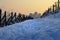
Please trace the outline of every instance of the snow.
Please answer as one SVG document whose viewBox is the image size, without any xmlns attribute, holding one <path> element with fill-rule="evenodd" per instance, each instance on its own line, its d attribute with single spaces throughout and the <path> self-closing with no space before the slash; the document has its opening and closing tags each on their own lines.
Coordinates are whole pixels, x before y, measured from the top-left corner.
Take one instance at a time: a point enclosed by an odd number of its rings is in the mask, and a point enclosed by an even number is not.
<svg viewBox="0 0 60 40">
<path fill-rule="evenodd" d="M 59 8 L 58 13 L 54 13 L 54 14 L 49 13 L 46 17 L 47 18 L 60 18 L 60 10 Z"/>
<path fill-rule="evenodd" d="M 60 12 L 58 13 L 53 15 L 57 15 L 54 17 L 52 14 L 52 18 L 51 16 L 48 16 L 44 18 L 40 19 L 41 18 L 38 19 L 28 20 L 21 23 L 14 24 L 6 27 L 0 28 L 0 40 L 60 40 L 60 18 L 57 17 L 60 17 Z M 49 17 L 50 17 L 50 18 L 49 19 Z M 55 19 L 55 17 L 56 17 L 56 18 Z"/>
</svg>

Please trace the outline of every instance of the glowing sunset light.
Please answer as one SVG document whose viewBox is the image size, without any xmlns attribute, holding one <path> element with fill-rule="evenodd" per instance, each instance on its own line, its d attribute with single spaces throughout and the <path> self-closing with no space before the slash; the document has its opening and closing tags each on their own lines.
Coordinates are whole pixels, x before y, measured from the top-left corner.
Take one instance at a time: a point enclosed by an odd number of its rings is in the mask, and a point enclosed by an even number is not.
<svg viewBox="0 0 60 40">
<path fill-rule="evenodd" d="M 49 7 L 56 1 L 58 0 L 0 0 L 0 8 L 2 8 L 4 10 L 16 12 L 20 13 L 18 12 L 20 12 L 24 14 L 29 14 L 31 12 L 37 12 L 42 13 Z"/>
</svg>

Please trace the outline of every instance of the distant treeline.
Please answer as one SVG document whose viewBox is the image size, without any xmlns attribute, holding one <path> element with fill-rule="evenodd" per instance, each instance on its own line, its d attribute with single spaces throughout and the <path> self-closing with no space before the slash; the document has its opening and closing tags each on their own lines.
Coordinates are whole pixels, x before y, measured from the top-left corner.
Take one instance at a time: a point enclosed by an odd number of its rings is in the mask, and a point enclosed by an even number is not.
<svg viewBox="0 0 60 40">
<path fill-rule="evenodd" d="M 9 15 L 6 11 L 3 13 L 2 14 L 2 9 L 0 9 L 0 27 L 6 26 L 9 25 L 13 25 L 11 24 L 22 22 L 26 20 L 33 19 L 31 16 L 27 16 L 23 14 L 19 13 L 18 16 L 16 12 L 15 13 L 11 12 Z M 7 16 L 7 14 L 8 14 L 8 15 Z"/>
</svg>

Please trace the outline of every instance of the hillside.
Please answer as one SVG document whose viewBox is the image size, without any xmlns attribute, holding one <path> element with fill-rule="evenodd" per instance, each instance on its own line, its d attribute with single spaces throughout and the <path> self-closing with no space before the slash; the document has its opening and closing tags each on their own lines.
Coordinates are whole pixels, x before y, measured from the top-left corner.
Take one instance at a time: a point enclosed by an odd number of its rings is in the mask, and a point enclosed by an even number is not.
<svg viewBox="0 0 60 40">
<path fill-rule="evenodd" d="M 0 40 L 60 40 L 60 12 L 57 13 L 52 15 L 50 15 L 44 18 L 40 19 L 41 18 L 38 19 L 28 20 L 21 23 L 19 23 L 12 25 L 2 28 L 0 28 Z"/>
<path fill-rule="evenodd" d="M 48 15 L 44 17 L 45 19 L 45 17 L 48 18 L 60 18 L 60 9 L 56 11 L 59 11 L 57 13 L 53 13 L 52 15 L 52 13 L 48 13 Z"/>
</svg>

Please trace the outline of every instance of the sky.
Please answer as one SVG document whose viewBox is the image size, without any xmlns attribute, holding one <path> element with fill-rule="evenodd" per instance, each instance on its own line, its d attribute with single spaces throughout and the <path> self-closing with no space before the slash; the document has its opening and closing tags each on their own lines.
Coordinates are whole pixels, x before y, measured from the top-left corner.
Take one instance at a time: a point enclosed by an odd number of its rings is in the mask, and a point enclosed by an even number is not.
<svg viewBox="0 0 60 40">
<path fill-rule="evenodd" d="M 7 12 L 11 12 L 11 11 L 19 13 L 19 12 L 27 15 L 30 13 L 32 13 L 37 12 L 42 14 L 45 10 L 47 10 L 48 7 L 52 6 L 52 3 L 53 5 L 55 1 L 58 1 L 56 0 L 0 0 L 0 7 L 4 12 L 6 9 Z"/>
</svg>

